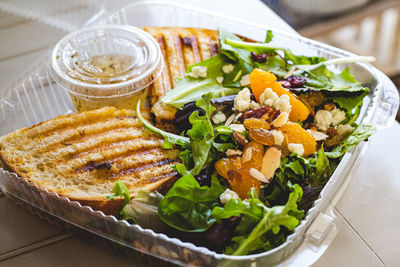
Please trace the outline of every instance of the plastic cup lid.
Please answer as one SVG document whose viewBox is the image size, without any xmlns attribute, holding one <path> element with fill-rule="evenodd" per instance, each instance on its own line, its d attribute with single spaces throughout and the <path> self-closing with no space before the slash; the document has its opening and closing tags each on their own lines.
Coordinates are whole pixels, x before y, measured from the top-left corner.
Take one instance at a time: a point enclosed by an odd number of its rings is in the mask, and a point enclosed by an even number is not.
<svg viewBox="0 0 400 267">
<path fill-rule="evenodd" d="M 157 42 L 152 36 L 140 29 L 132 26 L 122 25 L 103 25 L 81 29 L 67 35 L 57 43 L 52 52 L 51 57 L 51 73 L 56 82 L 71 93 L 78 96 L 105 97 L 121 96 L 140 91 L 150 85 L 160 75 L 163 65 L 163 58 Z"/>
</svg>

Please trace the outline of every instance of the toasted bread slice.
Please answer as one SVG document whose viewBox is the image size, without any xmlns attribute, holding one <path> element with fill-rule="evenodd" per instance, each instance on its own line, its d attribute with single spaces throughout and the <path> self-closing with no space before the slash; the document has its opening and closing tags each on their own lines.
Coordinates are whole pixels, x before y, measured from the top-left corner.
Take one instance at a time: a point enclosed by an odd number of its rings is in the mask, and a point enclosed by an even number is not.
<svg viewBox="0 0 400 267">
<path fill-rule="evenodd" d="M 187 66 L 192 65 L 215 55 L 219 53 L 218 31 L 202 29 L 192 28 L 163 27 L 145 27 L 144 30 L 151 34 L 155 38 L 159 44 L 164 58 L 165 65 L 161 75 L 153 84 L 150 89 L 150 94 L 152 109 L 156 119 L 156 126 L 169 131 L 176 131 L 173 122 L 175 115 L 176 109 L 159 101 L 168 91 L 175 87 L 177 83 L 177 79 L 183 77 L 186 71 Z"/>
<path fill-rule="evenodd" d="M 28 128 L 21 129 L 0 138 L 0 157 L 7 167 L 19 175 L 36 184 L 49 190 L 110 214 L 117 214 L 123 204 L 121 199 L 110 200 L 106 197 L 110 194 L 116 180 L 121 180 L 128 188 L 132 197 L 140 190 L 153 190 L 176 177 L 177 173 L 170 167 L 177 163 L 179 151 L 174 149 L 170 150 L 163 149 L 163 139 L 143 128 L 133 111 L 115 109 L 110 107 L 76 114 L 60 116 L 56 118 Z"/>
</svg>

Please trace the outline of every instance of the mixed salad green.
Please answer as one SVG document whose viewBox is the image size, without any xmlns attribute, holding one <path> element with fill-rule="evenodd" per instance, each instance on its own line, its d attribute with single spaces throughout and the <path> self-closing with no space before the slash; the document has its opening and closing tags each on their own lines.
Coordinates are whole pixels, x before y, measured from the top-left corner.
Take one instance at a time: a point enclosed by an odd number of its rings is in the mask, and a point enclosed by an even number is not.
<svg viewBox="0 0 400 267">
<path fill-rule="evenodd" d="M 141 116 L 138 102 L 137 115 L 144 126 L 163 137 L 165 149 L 179 147 L 181 163 L 173 166 L 180 176 L 164 196 L 157 192 L 140 192 L 136 198 L 129 201 L 129 192 L 119 181 L 115 184 L 114 196 L 124 196 L 127 203 L 121 212 L 121 217 L 156 231 L 165 232 L 191 242 L 231 255 L 245 255 L 269 250 L 285 242 L 286 238 L 298 225 L 334 171 L 345 153 L 373 134 L 375 130 L 373 126 L 355 123 L 365 96 L 370 91 L 354 78 L 348 68 L 338 74 L 327 68 L 333 64 L 369 61 L 370 57 L 356 57 L 327 60 L 321 57 L 311 57 L 295 55 L 289 49 L 271 46 L 272 32 L 267 31 L 265 43 L 247 42 L 230 33 L 220 29 L 219 34 L 221 53 L 187 68 L 187 74 L 161 101 L 178 109 L 176 117 L 181 134 L 171 133 L 155 127 Z M 270 81 L 263 81 L 264 77 L 269 77 Z M 257 92 L 260 82 L 262 90 Z"/>
</svg>

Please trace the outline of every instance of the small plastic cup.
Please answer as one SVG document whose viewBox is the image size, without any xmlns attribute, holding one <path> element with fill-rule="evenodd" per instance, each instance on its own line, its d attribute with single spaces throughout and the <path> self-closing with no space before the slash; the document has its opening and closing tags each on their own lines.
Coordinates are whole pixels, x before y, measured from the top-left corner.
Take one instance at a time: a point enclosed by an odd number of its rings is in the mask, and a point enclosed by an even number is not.
<svg viewBox="0 0 400 267">
<path fill-rule="evenodd" d="M 161 51 L 156 41 L 151 35 L 136 27 L 124 25 L 102 25 L 82 29 L 69 34 L 59 41 L 54 48 L 51 55 L 51 74 L 54 80 L 70 94 L 73 104 L 78 112 L 100 108 L 106 106 L 113 106 L 119 108 L 134 109 L 138 99 L 144 99 L 147 95 L 147 88 L 160 75 L 164 63 Z"/>
</svg>

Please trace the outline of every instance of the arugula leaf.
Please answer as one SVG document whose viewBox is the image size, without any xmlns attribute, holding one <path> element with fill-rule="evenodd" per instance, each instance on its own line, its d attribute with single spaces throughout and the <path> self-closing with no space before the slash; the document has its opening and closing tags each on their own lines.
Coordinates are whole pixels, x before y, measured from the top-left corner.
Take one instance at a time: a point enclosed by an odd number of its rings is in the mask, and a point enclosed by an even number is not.
<svg viewBox="0 0 400 267">
<path fill-rule="evenodd" d="M 174 89 L 167 92 L 167 94 L 160 100 L 163 102 L 171 105 L 177 108 L 180 108 L 187 103 L 201 99 L 201 96 L 208 93 L 213 93 L 213 98 L 221 97 L 221 93 L 227 95 L 236 94 L 241 89 L 235 88 L 227 88 L 217 82 L 215 77 L 223 76 L 222 67 L 227 61 L 226 57 L 218 53 L 218 55 L 188 67 L 189 73 L 194 66 L 198 66 L 207 67 L 207 78 L 198 78 L 198 79 L 185 76 L 179 81 Z"/>
<path fill-rule="evenodd" d="M 111 200 L 115 198 L 116 197 L 122 197 L 124 198 L 124 202 L 123 205 L 126 205 L 130 200 L 130 194 L 128 189 L 124 183 L 119 180 L 118 180 L 114 183 L 114 187 L 111 192 L 114 194 L 112 195 L 107 196 L 107 198 Z"/>
<path fill-rule="evenodd" d="M 185 175 L 176 181 L 172 187 L 161 201 L 158 210 L 159 217 L 168 225 L 176 229 L 187 232 L 205 232 L 216 220 L 212 215 L 213 208 L 219 204 L 219 196 L 225 189 L 219 182 L 215 175 L 212 176 L 211 185 L 210 187 L 206 186 L 201 187 L 192 175 Z"/>
<path fill-rule="evenodd" d="M 241 39 L 235 35 L 229 32 L 222 29 L 219 29 L 219 36 L 221 51 L 221 53 L 225 55 L 230 59 L 235 62 L 239 60 L 251 65 L 251 56 L 249 51 L 236 46 L 232 46 L 228 41 L 229 40 L 241 42 Z"/>
<path fill-rule="evenodd" d="M 266 38 L 264 42 L 264 43 L 268 43 L 271 42 L 274 36 L 271 30 L 267 30 L 266 34 Z"/>
<path fill-rule="evenodd" d="M 150 131 L 160 135 L 164 138 L 164 148 L 172 148 L 172 144 L 177 144 L 184 147 L 190 147 L 190 141 L 188 137 L 181 136 L 167 132 L 157 128 L 148 122 L 143 118 L 141 114 L 140 107 L 141 100 L 138 100 L 136 108 L 136 114 L 140 122 Z"/>
<path fill-rule="evenodd" d="M 142 190 L 138 192 L 135 198 L 130 201 L 121 211 L 122 219 L 128 220 L 132 220 L 134 223 L 138 224 L 144 228 L 148 228 L 160 232 L 167 227 L 160 219 L 158 215 L 158 208 L 159 204 L 164 197 L 159 193 L 157 191 L 153 192 Z"/>
<path fill-rule="evenodd" d="M 297 208 L 297 203 L 302 197 L 302 190 L 300 186 L 296 184 L 294 186 L 290 185 L 290 190 L 292 191 L 286 204 L 282 206 L 275 206 L 271 208 L 266 207 L 262 202 L 257 199 L 252 198 L 247 200 L 247 202 L 239 200 L 232 200 L 223 207 L 215 207 L 212 214 L 218 219 L 223 219 L 241 215 L 242 216 L 240 224 L 235 229 L 235 236 L 231 241 L 236 243 L 236 249 L 233 249 L 229 252 L 233 255 L 245 255 L 250 252 L 265 248 L 267 240 L 265 238 L 271 230 L 273 235 L 278 235 L 282 226 L 291 231 L 297 226 L 304 215 L 303 211 L 299 211 Z"/>
<path fill-rule="evenodd" d="M 344 155 L 344 154 L 352 149 L 357 146 L 360 142 L 365 140 L 371 136 L 372 134 L 376 132 L 376 128 L 372 125 L 364 124 L 360 124 L 353 132 L 350 136 L 349 136 L 332 150 L 333 151 L 327 152 L 325 152 L 326 156 L 330 158 L 338 158 Z"/>
</svg>

